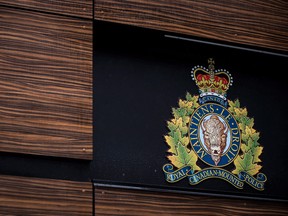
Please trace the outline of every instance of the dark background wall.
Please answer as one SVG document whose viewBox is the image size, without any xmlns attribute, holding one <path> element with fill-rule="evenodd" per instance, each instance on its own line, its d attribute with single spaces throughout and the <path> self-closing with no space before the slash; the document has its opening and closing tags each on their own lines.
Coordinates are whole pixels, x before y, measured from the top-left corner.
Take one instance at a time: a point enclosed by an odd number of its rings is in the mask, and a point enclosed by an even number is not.
<svg viewBox="0 0 288 216">
<path fill-rule="evenodd" d="M 93 59 L 93 35 L 98 33 L 92 29 L 94 21 L 103 21 L 137 26 L 165 31 L 223 43 L 248 47 L 285 54 L 288 50 L 288 24 L 287 1 L 200 1 L 143 1 L 139 0 L 129 1 L 94 1 L 90 0 L 80 1 L 75 0 L 55 1 L 30 0 L 24 1 L 10 1 L 0 0 L 0 152 L 0 215 L 93 215 L 140 215 L 173 214 L 176 208 L 178 214 L 185 215 L 197 214 L 236 215 L 258 214 L 263 215 L 288 215 L 287 203 L 271 201 L 254 201 L 243 199 L 232 199 L 209 196 L 183 195 L 175 193 L 155 192 L 146 192 L 142 190 L 117 189 L 105 184 L 97 184 L 93 190 L 93 164 L 97 159 L 93 153 L 93 132 L 92 100 L 93 96 L 92 86 L 93 71 L 93 63 L 97 65 L 97 59 Z"/>
</svg>

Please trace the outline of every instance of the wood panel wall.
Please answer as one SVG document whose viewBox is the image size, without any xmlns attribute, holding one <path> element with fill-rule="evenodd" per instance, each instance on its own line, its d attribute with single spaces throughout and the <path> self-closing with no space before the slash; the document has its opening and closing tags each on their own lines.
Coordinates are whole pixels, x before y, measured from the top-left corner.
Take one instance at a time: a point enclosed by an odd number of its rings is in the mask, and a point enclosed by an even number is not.
<svg viewBox="0 0 288 216">
<path fill-rule="evenodd" d="M 85 159 L 92 159 L 92 21 L 16 9 L 0 6 L 0 17 L 1 21 L 0 30 L 0 117 L 0 152 L 12 152 L 50 156 L 56 156 Z"/>
<path fill-rule="evenodd" d="M 279 51 L 288 51 L 288 2 L 284 0 L 271 1 L 223 0 L 219 1 L 205 0 L 179 0 L 175 1 L 155 0 L 99 0 L 95 1 L 89 0 L 24 0 L 0 0 L 0 151 L 26 154 L 92 160 L 92 49 L 93 9 L 95 14 L 93 19 L 132 25 L 228 43 L 257 46 L 255 48 L 267 48 Z M 96 215 L 176 215 L 288 215 L 287 203 L 244 200 L 166 193 L 162 193 L 101 187 L 96 187 L 93 200 L 92 183 L 4 175 L 0 175 L 0 215 L 92 215 L 94 208 Z"/>
<path fill-rule="evenodd" d="M 93 1 L 91 0 L 48 0 L 50 1 L 44 0 L 16 0 L 10 1 L 4 0 L 0 0 L 0 5 L 3 5 L 16 7 L 35 10 L 38 11 L 54 13 L 59 14 L 84 18 L 92 18 L 93 13 L 93 9 L 92 5 Z"/>
<path fill-rule="evenodd" d="M 209 0 L 179 0 L 175 1 L 155 0 L 97 0 L 95 3 L 95 19 L 113 22 L 133 25 L 188 35 L 225 42 L 230 42 L 242 45 L 248 45 L 279 50 L 288 51 L 288 0 L 268 0 L 264 1 L 260 0 L 223 0 L 219 1 Z"/>
<path fill-rule="evenodd" d="M 89 183 L 67 181 L 61 180 L 43 179 L 35 178 L 19 177 L 0 175 L 0 215 L 13 215 L 22 216 L 27 215 L 31 216 L 34 215 L 41 216 L 39 215 L 52 216 L 91 216 L 93 210 L 92 203 L 92 185 Z"/>
<path fill-rule="evenodd" d="M 257 215 L 270 216 L 274 215 L 281 216 L 288 216 L 288 207 L 287 203 L 248 200 L 202 196 L 190 195 L 182 195 L 170 193 L 151 192 L 125 189 L 120 189 L 100 187 L 96 187 L 95 192 L 95 215 L 110 215 L 137 216 L 174 215 L 189 216 L 193 215 L 214 216 L 243 216 L 249 215 L 253 216 Z"/>
</svg>

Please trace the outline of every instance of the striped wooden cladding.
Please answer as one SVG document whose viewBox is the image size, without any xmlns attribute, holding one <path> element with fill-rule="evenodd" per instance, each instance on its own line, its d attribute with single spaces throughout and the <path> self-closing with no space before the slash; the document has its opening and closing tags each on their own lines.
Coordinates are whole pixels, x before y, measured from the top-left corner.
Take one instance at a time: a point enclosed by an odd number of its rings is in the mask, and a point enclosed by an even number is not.
<svg viewBox="0 0 288 216">
<path fill-rule="evenodd" d="M 62 16 L 50 15 L 42 13 L 23 11 L 0 6 L 0 17 L 1 21 L 0 30 L 0 146 L 1 152 L 11 152 L 85 159 L 92 159 L 92 21 L 68 18 Z"/>
<path fill-rule="evenodd" d="M 0 215 L 19 215 L 56 216 L 91 216 L 93 211 L 92 192 L 92 184 L 88 182 L 76 182 L 60 180 L 44 179 L 21 177 L 0 175 Z"/>
<path fill-rule="evenodd" d="M 95 192 L 95 214 L 103 216 L 108 215 L 139 216 L 172 215 L 191 216 L 189 215 L 220 216 L 261 215 L 271 216 L 274 215 L 288 216 L 288 208 L 287 203 L 278 202 L 258 201 L 225 198 L 202 196 L 186 195 L 167 193 L 140 191 L 136 190 L 120 189 L 100 187 L 96 187 Z"/>
<path fill-rule="evenodd" d="M 189 35 L 204 38 L 260 47 L 269 48 L 284 51 L 288 51 L 288 0 L 266 0 L 268 1 L 256 0 L 252 1 L 248 0 L 224 0 L 220 1 L 208 0 L 179 0 L 175 1 L 153 0 L 131 0 L 127 1 L 121 0 L 97 0 L 95 3 L 95 19 L 133 25 Z"/>
<path fill-rule="evenodd" d="M 62 1 L 56 0 L 48 0 L 50 1 L 44 0 L 14 0 L 10 1 L 8 0 L 0 0 L 0 5 L 3 5 L 16 7 L 28 9 L 31 9 L 39 11 L 55 13 L 64 15 L 75 16 L 83 18 L 88 18 L 92 19 L 93 13 L 93 0 L 60 0 Z"/>
</svg>

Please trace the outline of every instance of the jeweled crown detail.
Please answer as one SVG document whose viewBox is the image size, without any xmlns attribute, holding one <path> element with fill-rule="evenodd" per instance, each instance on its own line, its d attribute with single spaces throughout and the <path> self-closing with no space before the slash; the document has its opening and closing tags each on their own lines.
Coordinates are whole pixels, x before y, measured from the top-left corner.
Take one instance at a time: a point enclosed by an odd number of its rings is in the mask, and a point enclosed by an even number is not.
<svg viewBox="0 0 288 216">
<path fill-rule="evenodd" d="M 231 85 L 232 87 L 233 80 L 231 75 L 227 70 L 223 69 L 221 69 L 215 70 L 215 62 L 212 58 L 208 58 L 208 69 L 202 66 L 196 65 L 198 66 L 193 67 L 191 73 L 192 78 L 196 83 L 196 84 L 199 88 L 200 92 L 200 96 L 203 95 L 216 95 L 222 98 L 226 98 L 227 92 L 227 91 Z"/>
</svg>

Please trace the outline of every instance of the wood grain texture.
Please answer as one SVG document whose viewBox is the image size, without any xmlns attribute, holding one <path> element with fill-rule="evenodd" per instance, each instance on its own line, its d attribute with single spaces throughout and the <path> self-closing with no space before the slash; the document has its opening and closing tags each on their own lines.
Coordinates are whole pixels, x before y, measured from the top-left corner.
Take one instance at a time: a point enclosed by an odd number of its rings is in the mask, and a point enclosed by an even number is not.
<svg viewBox="0 0 288 216">
<path fill-rule="evenodd" d="M 1 21 L 0 30 L 0 146 L 1 152 L 11 152 L 85 159 L 92 159 L 92 21 L 68 18 L 60 16 L 18 10 L 0 6 L 0 17 Z"/>
<path fill-rule="evenodd" d="M 0 5 L 3 5 L 17 7 L 21 8 L 37 10 L 37 11 L 50 12 L 64 15 L 75 16 L 83 18 L 88 18 L 92 19 L 93 15 L 93 0 L 60 0 L 62 1 L 56 0 L 48 0 L 50 1 L 44 0 L 15 0 L 11 1 L 7 0 L 0 0 Z"/>
<path fill-rule="evenodd" d="M 85 182 L 76 182 L 60 180 L 44 179 L 10 176 L 6 176 L 0 175 L 0 215 L 20 216 L 27 215 L 31 216 L 34 215 L 41 216 L 39 215 L 52 216 L 91 216 L 93 210 L 92 193 L 92 184 Z"/>
<path fill-rule="evenodd" d="M 133 190 L 120 189 L 100 187 L 96 187 L 95 192 L 95 215 L 112 216 L 120 215 L 131 216 L 147 216 L 164 215 L 166 216 L 171 215 L 191 216 L 189 215 L 218 216 L 227 216 L 252 215 L 250 216 L 260 215 L 273 216 L 271 215 L 288 216 L 288 208 L 287 203 L 277 202 L 259 201 L 232 199 L 214 197 L 190 195 L 183 195 L 168 193 L 152 192 Z"/>
<path fill-rule="evenodd" d="M 155 0 L 97 0 L 95 3 L 95 13 L 94 18 L 100 20 L 133 25 L 189 35 L 203 38 L 214 39 L 226 42 L 230 42 L 285 51 L 288 51 L 288 0 L 266 0 L 268 1 L 256 0 L 252 1 L 246 0 L 223 0 L 219 1 L 209 0 L 179 0 L 175 1 Z"/>
</svg>

